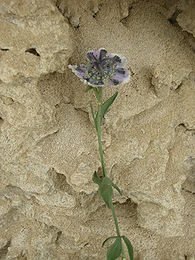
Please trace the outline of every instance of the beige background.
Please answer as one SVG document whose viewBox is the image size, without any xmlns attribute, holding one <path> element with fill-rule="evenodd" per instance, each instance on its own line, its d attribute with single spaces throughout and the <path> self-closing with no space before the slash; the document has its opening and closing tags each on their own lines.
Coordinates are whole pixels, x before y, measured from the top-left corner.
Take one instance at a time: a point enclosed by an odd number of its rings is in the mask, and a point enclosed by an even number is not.
<svg viewBox="0 0 195 260">
<path fill-rule="evenodd" d="M 123 193 L 123 198 L 115 193 L 114 202 L 122 235 L 128 236 L 135 248 L 135 260 L 193 260 L 195 253 L 193 248 L 194 238 L 194 226 L 193 219 L 195 182 L 193 172 L 194 163 L 193 136 L 195 125 L 194 109 L 195 65 L 195 1 L 161 1 L 93 0 L 89 1 L 63 0 L 56 1 L 42 0 L 0 0 L 0 259 L 26 259 L 30 260 L 61 259 L 101 260 L 106 258 L 106 247 L 102 249 L 101 244 L 108 236 L 115 235 L 115 228 L 111 214 L 97 194 L 97 185 L 92 183 L 92 174 L 100 165 L 96 134 L 93 126 L 88 104 L 95 99 L 92 92 L 84 93 L 85 85 L 68 69 L 67 64 L 86 63 L 86 51 L 103 47 L 110 52 L 122 54 L 127 58 L 127 67 L 131 72 L 131 81 L 117 88 L 105 87 L 104 100 L 117 90 L 119 94 L 110 111 L 106 114 L 102 127 L 102 135 L 106 168 Z"/>
</svg>

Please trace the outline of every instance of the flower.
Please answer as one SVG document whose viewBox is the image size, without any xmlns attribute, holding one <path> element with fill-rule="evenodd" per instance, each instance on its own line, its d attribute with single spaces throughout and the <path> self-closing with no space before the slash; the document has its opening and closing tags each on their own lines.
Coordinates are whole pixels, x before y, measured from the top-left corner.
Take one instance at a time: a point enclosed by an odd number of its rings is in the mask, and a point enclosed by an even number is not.
<svg viewBox="0 0 195 260">
<path fill-rule="evenodd" d="M 104 86 L 106 80 L 111 85 L 118 85 L 125 82 L 129 81 L 130 77 L 130 74 L 128 70 L 124 68 L 123 67 L 126 61 L 126 58 L 118 55 L 117 54 L 109 53 L 103 48 L 100 49 L 96 51 L 95 50 L 87 52 L 87 57 L 88 61 L 86 65 L 85 64 L 71 65 L 68 66 L 84 83 L 93 87 L 100 87 Z"/>
</svg>

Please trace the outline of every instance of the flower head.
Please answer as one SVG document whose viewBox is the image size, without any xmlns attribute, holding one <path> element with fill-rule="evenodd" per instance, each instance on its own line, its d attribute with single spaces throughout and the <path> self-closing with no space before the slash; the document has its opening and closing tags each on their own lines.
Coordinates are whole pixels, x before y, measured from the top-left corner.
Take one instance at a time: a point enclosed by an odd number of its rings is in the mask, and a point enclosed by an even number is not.
<svg viewBox="0 0 195 260">
<path fill-rule="evenodd" d="M 84 83 L 93 87 L 100 87 L 104 86 L 106 80 L 111 85 L 118 85 L 122 83 L 126 82 L 130 79 L 130 75 L 128 70 L 124 68 L 123 67 L 126 61 L 125 57 L 120 57 L 119 55 L 111 53 L 107 53 L 106 49 L 102 48 L 96 51 L 94 51 L 94 50 L 87 53 L 87 58 L 88 60 L 87 64 L 69 65 L 68 67 L 72 69 L 72 70 Z"/>
</svg>

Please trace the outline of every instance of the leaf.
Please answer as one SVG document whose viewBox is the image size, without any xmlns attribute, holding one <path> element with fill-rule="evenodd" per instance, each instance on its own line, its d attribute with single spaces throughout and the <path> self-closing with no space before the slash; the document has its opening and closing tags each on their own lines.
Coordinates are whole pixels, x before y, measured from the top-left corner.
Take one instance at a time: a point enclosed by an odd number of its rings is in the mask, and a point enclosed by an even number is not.
<svg viewBox="0 0 195 260">
<path fill-rule="evenodd" d="M 114 238 L 117 238 L 119 236 L 112 236 L 110 237 L 109 237 L 105 240 L 104 241 L 102 244 L 102 248 L 105 244 L 106 243 L 110 240 Z"/>
<path fill-rule="evenodd" d="M 88 85 L 87 86 L 85 90 L 85 92 L 87 92 L 93 88 L 92 86 Z"/>
<path fill-rule="evenodd" d="M 102 114 L 102 118 L 103 118 L 108 109 L 114 101 L 118 94 L 118 92 L 117 92 L 107 100 L 102 106 L 102 112 L 101 110 Z"/>
<path fill-rule="evenodd" d="M 97 131 L 97 123 L 96 119 L 93 108 L 92 104 L 90 102 L 90 106 L 93 120 L 94 120 L 94 124 Z"/>
<path fill-rule="evenodd" d="M 93 175 L 93 179 L 92 177 L 93 182 L 99 185 L 100 185 L 102 181 L 98 176 L 96 170 Z"/>
<path fill-rule="evenodd" d="M 118 258 L 121 254 L 122 250 L 122 244 L 121 239 L 119 236 L 112 245 L 108 248 L 107 255 L 107 260 L 114 260 Z"/>
<path fill-rule="evenodd" d="M 112 186 L 118 191 L 121 196 L 122 196 L 122 193 L 118 186 L 112 182 Z"/>
<path fill-rule="evenodd" d="M 107 183 L 111 185 L 118 191 L 121 196 L 122 196 L 122 193 L 118 186 L 115 184 L 113 182 L 109 177 L 105 177 L 107 178 Z"/>
<path fill-rule="evenodd" d="M 113 181 L 109 178 L 107 176 L 108 182 L 109 183 L 118 191 L 121 196 L 122 196 L 122 193 L 118 186 L 115 184 L 114 185 Z"/>
<path fill-rule="evenodd" d="M 133 260 L 134 258 L 133 248 L 131 243 L 127 237 L 126 236 L 122 236 L 123 239 L 125 243 L 128 250 L 128 252 L 130 260 Z"/>
<path fill-rule="evenodd" d="M 108 177 L 104 177 L 100 185 L 99 186 L 99 192 L 101 196 L 109 209 L 110 207 L 110 206 L 112 202 L 112 196 L 113 192 L 111 182 L 110 184 L 110 179 Z"/>
</svg>

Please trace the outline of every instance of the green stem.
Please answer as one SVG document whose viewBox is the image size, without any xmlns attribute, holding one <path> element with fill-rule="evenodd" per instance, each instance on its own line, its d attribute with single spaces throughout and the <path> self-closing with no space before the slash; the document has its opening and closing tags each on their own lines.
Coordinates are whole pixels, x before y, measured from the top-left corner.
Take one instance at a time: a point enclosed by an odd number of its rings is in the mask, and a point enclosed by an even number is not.
<svg viewBox="0 0 195 260">
<path fill-rule="evenodd" d="M 95 94 L 98 101 L 98 110 L 97 114 L 96 123 L 97 129 L 96 127 L 98 138 L 99 149 L 101 161 L 103 173 L 104 177 L 106 177 L 106 173 L 104 161 L 103 157 L 103 153 L 101 139 L 101 128 L 102 110 L 102 88 L 98 88 L 100 89 L 94 89 Z M 120 237 L 120 232 L 118 223 L 114 207 L 112 203 L 111 204 L 111 208 L 115 224 L 117 235 L 118 236 Z M 122 243 L 122 259 L 126 260 L 124 259 L 126 259 L 124 248 Z"/>
<path fill-rule="evenodd" d="M 111 208 L 114 220 L 115 223 L 117 236 L 121 237 L 120 236 L 120 232 L 118 223 L 115 211 L 113 204 L 111 202 Z"/>
<path fill-rule="evenodd" d="M 120 232 L 117 218 L 114 207 L 114 206 L 111 202 L 111 208 L 115 224 L 117 236 L 121 237 L 120 236 Z M 122 243 L 122 259 L 126 259 L 124 248 Z"/>
<path fill-rule="evenodd" d="M 101 127 L 102 111 L 102 89 L 100 88 L 99 90 L 95 89 L 95 93 L 98 101 L 98 106 L 97 119 L 96 123 L 97 121 L 97 131 L 98 139 L 99 149 L 101 161 L 104 178 L 106 176 L 106 172 L 103 156 L 103 152 L 101 138 Z"/>
</svg>

